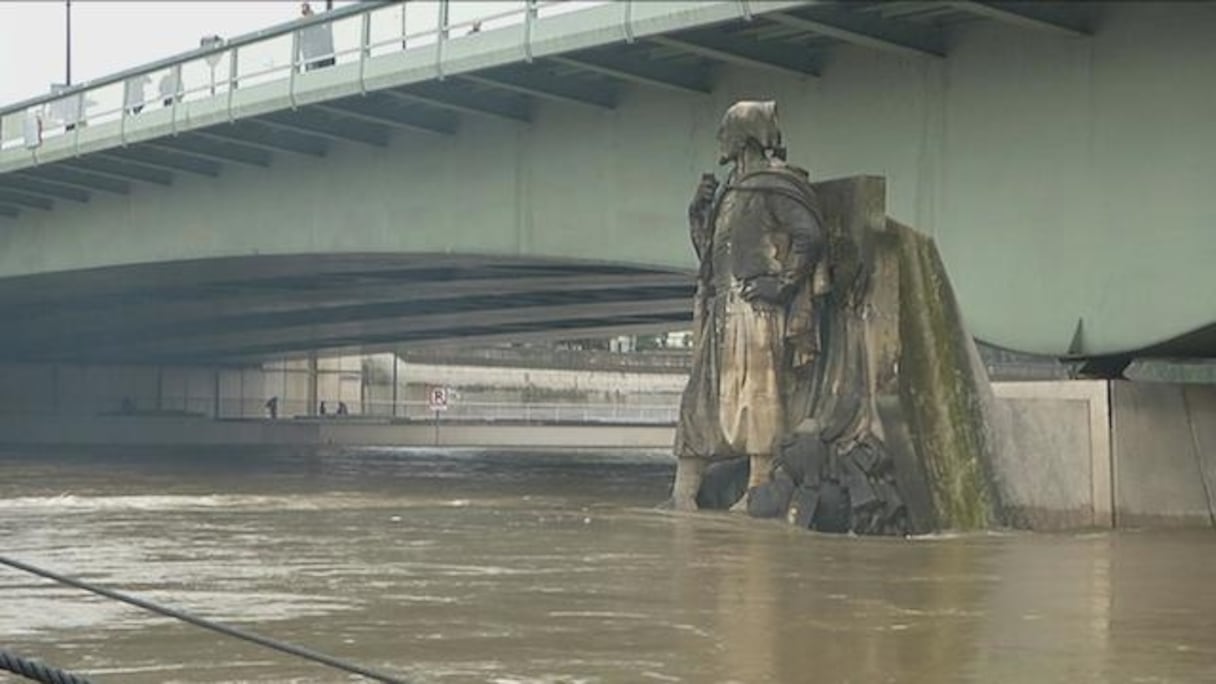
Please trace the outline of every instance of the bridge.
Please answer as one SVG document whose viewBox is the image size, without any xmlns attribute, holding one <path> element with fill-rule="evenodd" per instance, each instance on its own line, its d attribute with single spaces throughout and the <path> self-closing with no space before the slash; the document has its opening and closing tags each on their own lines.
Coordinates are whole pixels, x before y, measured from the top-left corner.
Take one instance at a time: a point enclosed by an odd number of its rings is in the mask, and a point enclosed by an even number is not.
<svg viewBox="0 0 1216 684">
<path fill-rule="evenodd" d="M 1191 3 L 849 2 L 778 0 L 547 2 L 501 2 L 481 17 L 452 2 L 364 3 L 280 25 L 0 109 L 0 358 L 11 361 L 196 363 L 256 360 L 318 349 L 367 351 L 440 342 L 641 332 L 686 326 L 693 258 L 683 223 L 684 206 L 699 174 L 714 167 L 714 129 L 725 106 L 740 98 L 777 98 L 793 157 L 818 179 L 862 173 L 887 177 L 889 214 L 932 234 L 940 245 L 971 331 L 986 342 L 1016 350 L 1060 356 L 1158 355 L 1211 356 L 1216 349 L 1211 305 L 1193 294 L 1212 290 L 1210 184 L 1216 165 L 1216 139 L 1208 131 L 1216 101 L 1205 75 L 1216 62 L 1216 7 Z M 333 41 L 317 53 L 317 32 Z"/>
</svg>

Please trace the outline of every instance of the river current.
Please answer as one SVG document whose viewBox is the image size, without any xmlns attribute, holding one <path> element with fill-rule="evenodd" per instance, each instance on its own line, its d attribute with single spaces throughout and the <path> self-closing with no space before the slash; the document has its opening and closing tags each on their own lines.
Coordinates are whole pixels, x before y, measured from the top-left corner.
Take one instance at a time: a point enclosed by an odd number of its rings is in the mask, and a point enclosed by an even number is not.
<svg viewBox="0 0 1216 684">
<path fill-rule="evenodd" d="M 901 539 L 830 537 L 726 514 L 680 514 L 654 510 L 669 485 L 673 466 L 662 453 L 537 453 L 371 449 L 326 452 L 174 451 L 0 452 L 0 553 L 423 683 L 507 684 L 849 682 L 1216 682 L 1216 533 L 1154 531 L 1049 535 L 1014 532 Z M 98 683 L 349 682 L 358 678 L 0 567 L 0 647 L 91 677 Z"/>
</svg>

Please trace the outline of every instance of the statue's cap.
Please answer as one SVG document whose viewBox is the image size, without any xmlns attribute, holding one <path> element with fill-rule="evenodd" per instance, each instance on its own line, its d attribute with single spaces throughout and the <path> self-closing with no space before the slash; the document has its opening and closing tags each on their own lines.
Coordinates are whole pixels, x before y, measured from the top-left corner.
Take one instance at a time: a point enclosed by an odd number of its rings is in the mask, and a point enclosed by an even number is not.
<svg viewBox="0 0 1216 684">
<path fill-rule="evenodd" d="M 729 107 L 723 117 L 719 128 L 718 137 L 725 151 L 737 152 L 748 140 L 753 140 L 764 150 L 782 150 L 782 138 L 778 123 L 776 101 L 768 101 L 740 101 Z"/>
</svg>

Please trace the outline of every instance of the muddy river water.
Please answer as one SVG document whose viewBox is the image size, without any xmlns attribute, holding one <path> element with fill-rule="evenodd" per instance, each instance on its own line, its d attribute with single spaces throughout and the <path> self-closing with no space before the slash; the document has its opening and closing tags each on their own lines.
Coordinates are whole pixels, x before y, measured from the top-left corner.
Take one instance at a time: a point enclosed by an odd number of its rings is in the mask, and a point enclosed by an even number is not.
<svg viewBox="0 0 1216 684">
<path fill-rule="evenodd" d="M 724 514 L 685 515 L 657 511 L 673 470 L 662 454 L 448 452 L 376 449 L 325 453 L 159 452 L 0 453 L 0 553 L 425 683 L 866 682 L 1216 682 L 1216 533 L 1152 531 L 1053 535 L 1014 533 L 898 539 L 826 537 Z M 357 678 L 0 567 L 0 646 L 108 683 L 217 682 L 352 682 Z"/>
</svg>

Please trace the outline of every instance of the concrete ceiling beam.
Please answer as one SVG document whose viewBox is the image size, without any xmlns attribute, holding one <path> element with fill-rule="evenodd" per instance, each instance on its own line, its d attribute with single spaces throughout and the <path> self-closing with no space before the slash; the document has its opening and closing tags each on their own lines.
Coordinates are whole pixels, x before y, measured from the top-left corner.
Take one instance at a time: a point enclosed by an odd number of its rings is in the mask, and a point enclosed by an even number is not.
<svg viewBox="0 0 1216 684">
<path fill-rule="evenodd" d="M 907 56 L 940 58 L 946 56 L 945 36 L 938 30 L 927 28 L 905 27 L 894 21 L 887 21 L 838 11 L 830 13 L 821 8 L 810 8 L 797 12 L 777 12 L 763 15 L 763 19 L 792 28 L 831 38 L 862 47 Z"/>
<path fill-rule="evenodd" d="M 129 194 L 131 190 L 131 184 L 127 181 L 117 180 L 94 174 L 52 165 L 30 167 L 14 173 L 14 175 L 35 180 L 46 181 L 74 188 L 88 192 L 97 191 L 123 195 Z"/>
<path fill-rule="evenodd" d="M 172 185 L 173 179 L 173 174 L 163 170 L 148 168 L 144 166 L 90 155 L 90 156 L 58 161 L 55 165 L 119 180 L 134 181 L 166 186 Z"/>
<path fill-rule="evenodd" d="M 1092 34 L 1088 13 L 1092 8 L 1089 3 L 1049 2 L 983 2 L 971 0 L 961 0 L 949 3 L 953 8 L 981 17 L 1019 27 L 1048 32 L 1069 37 L 1083 37 Z"/>
<path fill-rule="evenodd" d="M 799 78 L 816 77 L 820 74 L 818 61 L 809 57 L 791 57 L 791 51 L 778 49 L 773 46 L 758 41 L 705 32 L 678 36 L 651 36 L 645 39 L 654 44 L 663 46 L 682 52 L 737 66 L 779 73 Z"/>
<path fill-rule="evenodd" d="M 701 95 L 709 94 L 712 90 L 709 74 L 705 69 L 675 66 L 658 61 L 649 61 L 626 55 L 617 55 L 605 53 L 576 53 L 568 55 L 556 55 L 545 57 L 548 61 L 595 73 L 626 82 L 688 94 Z"/>
</svg>

